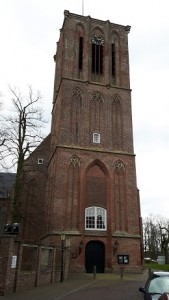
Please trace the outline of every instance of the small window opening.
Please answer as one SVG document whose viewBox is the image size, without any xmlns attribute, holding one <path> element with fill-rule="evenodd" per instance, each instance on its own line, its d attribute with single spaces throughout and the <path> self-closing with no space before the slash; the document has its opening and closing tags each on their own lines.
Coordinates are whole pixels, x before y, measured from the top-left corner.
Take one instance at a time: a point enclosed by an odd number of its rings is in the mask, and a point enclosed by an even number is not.
<svg viewBox="0 0 169 300">
<path fill-rule="evenodd" d="M 43 164 L 43 159 L 42 158 L 38 158 L 38 164 Z"/>
<path fill-rule="evenodd" d="M 100 143 L 100 134 L 96 133 L 93 133 L 93 143 Z"/>
<path fill-rule="evenodd" d="M 116 73 L 115 64 L 115 44 L 112 44 L 112 77 L 116 78 L 115 77 L 115 71 Z"/>
<path fill-rule="evenodd" d="M 99 74 L 103 74 L 103 45 L 93 44 L 92 45 L 92 72 L 95 73 Z"/>
<path fill-rule="evenodd" d="M 79 70 L 82 70 L 83 68 L 83 37 L 80 37 L 79 40 Z"/>
</svg>

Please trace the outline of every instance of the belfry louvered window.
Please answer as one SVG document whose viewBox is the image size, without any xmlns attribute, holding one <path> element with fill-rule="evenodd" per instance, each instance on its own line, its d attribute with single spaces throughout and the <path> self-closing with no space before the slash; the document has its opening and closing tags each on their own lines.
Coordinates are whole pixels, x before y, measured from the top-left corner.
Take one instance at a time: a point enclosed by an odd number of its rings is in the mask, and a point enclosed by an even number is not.
<svg viewBox="0 0 169 300">
<path fill-rule="evenodd" d="M 112 77 L 115 78 L 116 67 L 115 62 L 115 44 L 112 44 Z"/>
<path fill-rule="evenodd" d="M 83 37 L 79 37 L 79 70 L 82 70 L 83 68 Z"/>
<path fill-rule="evenodd" d="M 92 73 L 101 74 L 103 74 L 103 47 L 104 41 L 103 37 L 100 37 L 96 35 L 93 35 L 92 38 Z"/>
</svg>

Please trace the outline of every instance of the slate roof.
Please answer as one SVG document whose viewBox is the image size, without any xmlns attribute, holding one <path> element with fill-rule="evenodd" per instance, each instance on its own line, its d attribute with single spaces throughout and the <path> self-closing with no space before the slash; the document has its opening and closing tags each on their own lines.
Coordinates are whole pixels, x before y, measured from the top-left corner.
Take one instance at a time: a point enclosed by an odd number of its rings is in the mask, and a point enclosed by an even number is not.
<svg viewBox="0 0 169 300">
<path fill-rule="evenodd" d="M 15 180 L 16 174 L 14 173 L 0 173 L 0 196 L 1 200 L 3 198 L 7 198 L 9 195 L 10 191 L 11 191 Z"/>
</svg>

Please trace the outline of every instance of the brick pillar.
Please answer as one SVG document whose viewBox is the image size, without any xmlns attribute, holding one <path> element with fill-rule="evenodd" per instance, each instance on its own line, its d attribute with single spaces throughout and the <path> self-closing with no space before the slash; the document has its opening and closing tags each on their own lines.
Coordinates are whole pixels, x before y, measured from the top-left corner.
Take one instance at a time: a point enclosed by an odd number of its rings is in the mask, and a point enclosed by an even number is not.
<svg viewBox="0 0 169 300">
<path fill-rule="evenodd" d="M 5 293 L 6 293 L 13 290 L 13 286 L 15 277 L 15 259 L 16 257 L 14 256 L 15 252 L 15 248 L 14 241 L 15 237 L 10 235 L 4 235 L 0 237 L 0 295 L 5 295 Z"/>
<path fill-rule="evenodd" d="M 13 292 L 16 292 L 17 288 L 18 280 L 18 275 L 21 265 L 22 257 L 23 247 L 21 241 L 17 241 L 16 246 L 15 244 L 16 248 L 15 252 L 16 254 L 16 265 L 14 269 L 15 269 L 15 274 L 13 288 Z"/>
<path fill-rule="evenodd" d="M 55 274 L 56 276 L 55 272 L 56 266 L 56 248 L 53 248 L 52 251 L 52 259 L 51 266 L 52 264 L 51 277 L 51 283 L 54 283 L 55 279 Z"/>
<path fill-rule="evenodd" d="M 38 245 L 37 258 L 36 272 L 35 283 L 35 287 L 39 286 L 38 285 L 39 278 L 40 274 L 40 265 L 41 253 L 42 245 L 40 245 L 42 244 Z"/>
</svg>

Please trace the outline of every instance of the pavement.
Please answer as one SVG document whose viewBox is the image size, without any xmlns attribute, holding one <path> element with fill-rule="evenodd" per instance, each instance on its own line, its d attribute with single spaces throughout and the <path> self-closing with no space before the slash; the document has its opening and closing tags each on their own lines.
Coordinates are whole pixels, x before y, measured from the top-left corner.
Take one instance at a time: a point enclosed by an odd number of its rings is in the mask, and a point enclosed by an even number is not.
<svg viewBox="0 0 169 300">
<path fill-rule="evenodd" d="M 84 273 L 82 274 L 74 274 L 70 275 L 68 279 L 64 280 L 63 282 L 59 282 L 52 284 L 38 287 L 27 290 L 22 291 L 18 291 L 15 293 L 8 294 L 4 296 L 0 296 L 0 300 L 54 300 L 58 300 L 64 298 L 68 299 L 69 294 L 72 299 L 72 294 L 90 287 L 94 287 L 98 286 L 100 288 L 113 283 L 115 285 L 120 283 L 118 282 L 135 282 L 141 283 L 145 282 L 148 275 L 147 269 L 141 274 L 124 274 L 122 279 L 121 274 L 108 273 L 100 274 L 96 274 L 96 277 L 94 278 L 93 274 Z"/>
</svg>

